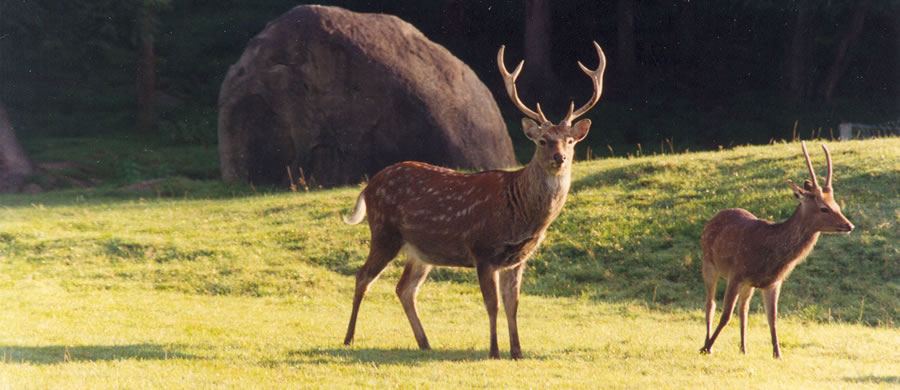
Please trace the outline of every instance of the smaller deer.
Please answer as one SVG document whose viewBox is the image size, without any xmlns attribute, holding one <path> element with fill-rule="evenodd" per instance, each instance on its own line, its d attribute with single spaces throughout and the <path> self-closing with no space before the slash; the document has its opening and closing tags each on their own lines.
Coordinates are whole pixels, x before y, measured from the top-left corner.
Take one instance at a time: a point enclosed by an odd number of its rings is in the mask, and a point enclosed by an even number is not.
<svg viewBox="0 0 900 390">
<path fill-rule="evenodd" d="M 776 331 L 777 303 L 782 283 L 798 263 L 804 260 L 816 243 L 821 233 L 850 233 L 855 227 L 843 214 L 833 197 L 831 155 L 823 143 L 827 164 L 827 177 L 824 189 L 819 187 L 805 144 L 801 142 L 802 149 L 812 181 L 804 181 L 804 188 L 797 187 L 791 180 L 787 181 L 800 203 L 790 218 L 784 222 L 776 223 L 760 219 L 744 209 L 729 209 L 719 212 L 706 226 L 701 237 L 703 257 L 702 264 L 702 273 L 706 289 L 706 338 L 701 353 L 711 354 L 713 345 L 721 330 L 730 321 L 736 301 L 740 311 L 741 331 L 741 352 L 746 353 L 745 337 L 750 299 L 756 288 L 763 290 L 766 313 L 772 341 L 774 358 L 778 359 L 782 357 Z M 715 332 L 711 332 L 712 320 L 715 309 L 716 286 L 720 277 L 724 277 L 727 281 L 721 318 Z"/>
<path fill-rule="evenodd" d="M 541 243 L 549 226 L 562 210 L 570 187 L 574 145 L 586 137 L 591 123 L 589 119 L 571 122 L 589 111 L 601 97 L 605 57 L 599 45 L 593 42 L 600 61 L 595 71 L 578 62 L 579 66 L 591 79 L 594 89 L 593 97 L 576 111 L 572 102 L 565 118 L 557 124 L 551 124 L 537 104 L 537 111 L 530 110 L 518 97 L 515 82 L 522 69 L 524 61 L 510 74 L 503 61 L 504 47 L 500 48 L 496 60 L 512 103 L 528 117 L 522 119 L 524 133 L 536 146 L 532 161 L 517 171 L 489 171 L 467 174 L 419 162 L 402 162 L 383 169 L 372 178 L 359 196 L 353 214 L 344 221 L 349 224 L 361 223 L 367 215 L 371 238 L 369 255 L 357 274 L 351 314 L 344 343 L 348 345 L 353 341 L 360 305 L 370 285 L 388 264 L 403 250 L 408 259 L 396 290 L 420 349 L 431 349 L 417 312 L 416 298 L 419 289 L 434 266 L 470 267 L 476 270 L 489 319 L 490 339 L 489 358 L 500 358 L 497 335 L 498 298 L 502 299 L 509 329 L 510 355 L 514 360 L 522 357 L 516 319 L 522 275 L 527 261 Z"/>
</svg>

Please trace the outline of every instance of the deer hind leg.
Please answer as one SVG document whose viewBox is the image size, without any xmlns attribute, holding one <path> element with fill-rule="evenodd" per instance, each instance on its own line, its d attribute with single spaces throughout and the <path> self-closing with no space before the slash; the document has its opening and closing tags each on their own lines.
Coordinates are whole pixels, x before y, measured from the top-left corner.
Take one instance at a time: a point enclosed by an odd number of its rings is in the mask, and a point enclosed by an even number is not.
<svg viewBox="0 0 900 390">
<path fill-rule="evenodd" d="M 711 352 L 705 347 L 709 342 L 709 340 L 712 333 L 712 326 L 713 316 L 715 312 L 716 306 L 715 300 L 716 290 L 720 275 L 715 269 L 715 266 L 710 262 L 704 259 L 702 267 L 702 272 L 706 293 L 705 305 L 706 335 L 704 343 L 704 347 L 701 352 L 707 353 Z"/>
<path fill-rule="evenodd" d="M 407 264 L 397 285 L 396 292 L 407 316 L 420 349 L 426 350 L 431 349 L 423 327 L 418 316 L 416 304 L 416 298 L 418 290 L 427 277 L 433 266 L 416 259 L 412 255 L 408 255 Z"/>
<path fill-rule="evenodd" d="M 782 357 L 776 330 L 777 304 L 780 293 L 781 282 L 779 282 L 763 291 L 764 300 L 768 324 L 770 329 L 772 345 L 773 347 L 773 357 L 776 359 L 781 359 Z"/>
<path fill-rule="evenodd" d="M 495 359 L 500 359 L 497 335 L 497 317 L 499 309 L 498 292 L 498 271 L 489 265 L 478 264 L 477 271 L 479 282 L 483 296 L 483 299 L 489 316 L 490 338 L 490 348 L 489 357 Z"/>
<path fill-rule="evenodd" d="M 517 309 L 523 272 L 525 267 L 525 262 L 514 267 L 503 270 L 500 274 L 500 287 L 509 329 L 511 358 L 516 359 L 522 358 L 522 354 L 517 329 Z"/>
<path fill-rule="evenodd" d="M 389 262 L 396 256 L 400 249 L 402 244 L 402 240 L 399 234 L 392 234 L 384 232 L 380 230 L 373 229 L 369 255 L 366 261 L 357 273 L 355 289 L 353 300 L 351 316 L 344 342 L 345 345 L 350 345 L 353 341 L 359 308 L 362 301 L 370 285 L 380 274 Z"/>
<path fill-rule="evenodd" d="M 739 289 L 741 283 L 735 279 L 729 279 L 726 289 L 722 307 L 723 311 L 718 326 L 706 342 L 705 346 L 701 349 L 701 353 L 711 353 L 714 342 L 722 330 L 728 323 L 731 319 Z"/>
<path fill-rule="evenodd" d="M 746 347 L 745 336 L 747 328 L 747 320 L 749 309 L 749 304 L 755 289 L 751 285 L 747 284 L 742 287 L 739 292 L 738 303 L 737 305 L 740 312 L 741 340 L 741 352 L 746 354 Z"/>
</svg>

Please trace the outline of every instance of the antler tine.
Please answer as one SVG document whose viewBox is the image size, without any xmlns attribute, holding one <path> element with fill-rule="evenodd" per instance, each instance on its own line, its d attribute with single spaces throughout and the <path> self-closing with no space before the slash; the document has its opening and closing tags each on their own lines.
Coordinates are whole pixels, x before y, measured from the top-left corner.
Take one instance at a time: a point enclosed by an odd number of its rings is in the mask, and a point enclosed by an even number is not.
<svg viewBox="0 0 900 390">
<path fill-rule="evenodd" d="M 542 124 L 549 121 L 544 113 L 543 113 L 540 103 L 536 103 L 537 112 L 540 117 L 540 120 L 539 120 L 541 123 Z"/>
<path fill-rule="evenodd" d="M 814 171 L 814 169 L 811 162 L 805 145 L 805 141 L 801 141 L 801 145 L 803 153 L 805 157 L 807 165 L 812 181 L 812 182 L 815 187 L 819 187 Z"/>
<path fill-rule="evenodd" d="M 506 90 L 514 105 L 528 117 L 537 121 L 541 124 L 548 121 L 546 117 L 541 110 L 538 103 L 536 112 L 528 108 L 518 97 L 515 82 L 521 71 L 524 64 L 524 60 L 521 61 L 512 73 L 509 73 L 506 68 L 504 62 L 504 57 L 505 45 L 502 45 L 498 52 L 497 61 L 499 70 L 503 78 Z"/>
<path fill-rule="evenodd" d="M 824 189 L 824 192 L 832 192 L 832 161 L 829 150 L 827 148 L 823 143 L 822 146 L 826 156 L 827 168 L 827 174 L 826 181 Z"/>
<path fill-rule="evenodd" d="M 570 110 L 566 117 L 564 118 L 562 123 L 570 125 L 573 120 L 583 115 L 593 107 L 598 101 L 602 93 L 603 83 L 603 76 L 606 64 L 606 58 L 601 48 L 595 40 L 593 43 L 596 49 L 599 59 L 599 61 L 597 69 L 592 71 L 585 66 L 579 61 L 578 64 L 582 71 L 592 79 L 594 90 L 594 92 L 590 100 L 584 105 L 577 110 L 573 111 L 574 106 L 574 102 L 571 103 Z"/>
</svg>

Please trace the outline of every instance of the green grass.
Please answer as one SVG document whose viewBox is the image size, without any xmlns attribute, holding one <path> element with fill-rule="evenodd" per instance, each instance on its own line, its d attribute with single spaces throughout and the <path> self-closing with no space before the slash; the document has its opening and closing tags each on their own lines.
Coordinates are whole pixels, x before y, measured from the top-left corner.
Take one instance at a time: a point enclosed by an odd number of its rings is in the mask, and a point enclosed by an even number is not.
<svg viewBox="0 0 900 390">
<path fill-rule="evenodd" d="M 808 175 L 797 143 L 738 148 L 731 151 L 592 161 L 576 164 L 569 202 L 526 271 L 519 317 L 524 361 L 487 361 L 487 318 L 472 270 L 442 269 L 433 273 L 419 295 L 420 313 L 434 350 L 419 351 L 393 289 L 403 264 L 396 260 L 374 285 L 362 308 L 355 346 L 342 346 L 355 273 L 367 253 L 368 231 L 364 225 L 344 226 L 338 215 L 349 212 L 360 188 L 343 188 L 305 193 L 270 192 L 182 177 L 178 191 L 133 194 L 109 186 L 88 190 L 66 190 L 37 195 L 0 195 L 0 388 L 69 388 L 348 387 L 670 387 L 789 388 L 896 387 L 900 382 L 900 332 L 896 327 L 900 302 L 900 139 L 828 143 L 834 157 L 836 198 L 858 229 L 848 236 L 823 236 L 807 261 L 797 267 L 782 289 L 779 334 L 786 360 L 773 361 L 760 297 L 753 300 L 747 357 L 739 354 L 737 320 L 724 331 L 712 356 L 699 356 L 703 335 L 699 234 L 705 222 L 720 209 L 739 206 L 772 220 L 786 219 L 796 205 L 784 180 L 802 180 Z M 508 355 L 505 322 L 500 319 L 501 352 Z M 825 162 L 820 148 L 810 149 L 820 173 Z"/>
</svg>

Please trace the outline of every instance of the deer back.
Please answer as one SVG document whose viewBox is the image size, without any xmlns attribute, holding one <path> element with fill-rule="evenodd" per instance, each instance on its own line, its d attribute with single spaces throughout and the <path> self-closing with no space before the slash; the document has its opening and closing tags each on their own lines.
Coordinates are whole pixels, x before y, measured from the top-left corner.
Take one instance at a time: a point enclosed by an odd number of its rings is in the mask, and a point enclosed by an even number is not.
<svg viewBox="0 0 900 390">
<path fill-rule="evenodd" d="M 745 209 L 727 209 L 718 213 L 706 226 L 701 237 L 704 260 L 713 263 L 716 269 L 728 279 L 734 278 L 745 281 L 758 288 L 767 287 L 776 281 L 784 279 L 793 269 L 795 265 L 811 251 L 818 239 L 818 232 L 807 233 L 800 231 L 796 232 L 788 231 L 791 227 L 785 223 L 775 223 L 758 218 Z"/>
<path fill-rule="evenodd" d="M 427 262 L 439 265 L 475 266 L 474 259 L 506 257 L 504 261 L 514 261 L 514 252 L 531 252 L 543 236 L 543 232 L 559 211 L 544 207 L 530 207 L 528 198 L 535 195 L 522 186 L 521 176 L 527 173 L 528 167 L 515 172 L 489 171 L 471 174 L 465 174 L 419 162 L 403 162 L 386 168 L 374 176 L 365 190 L 365 198 L 370 227 L 374 234 L 397 234 Z"/>
</svg>

